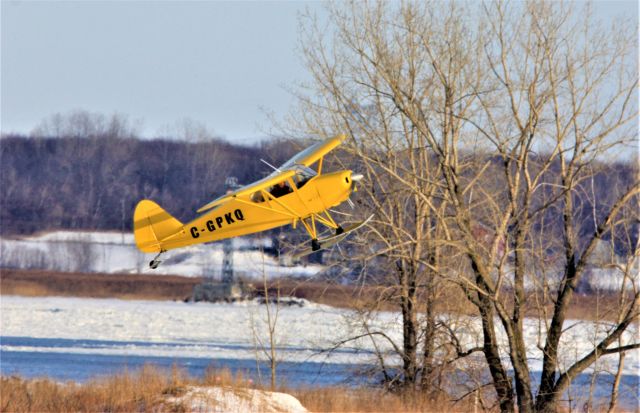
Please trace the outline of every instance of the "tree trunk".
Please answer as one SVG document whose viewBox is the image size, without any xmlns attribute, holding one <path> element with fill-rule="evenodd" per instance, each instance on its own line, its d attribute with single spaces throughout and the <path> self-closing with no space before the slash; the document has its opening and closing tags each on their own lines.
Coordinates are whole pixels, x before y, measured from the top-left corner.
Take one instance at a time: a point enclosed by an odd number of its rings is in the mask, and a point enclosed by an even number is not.
<svg viewBox="0 0 640 413">
<path fill-rule="evenodd" d="M 403 364 L 404 382 L 405 386 L 412 386 L 416 379 L 417 331 L 417 320 L 415 306 L 415 296 L 416 290 L 415 273 L 412 268 L 408 269 L 403 262 L 398 264 L 402 282 L 401 302 L 403 329 Z"/>
<path fill-rule="evenodd" d="M 510 342 L 511 349 L 510 353 L 515 375 L 516 392 L 518 401 L 518 410 L 522 413 L 530 412 L 534 409 L 534 404 L 529 373 L 526 348 L 524 340 L 523 318 L 522 309 L 526 301 L 524 284 L 525 270 L 525 231 L 518 227 L 516 234 L 515 246 L 514 305 L 512 321 L 510 321 L 513 333 Z M 520 225 L 527 225 L 526 222 Z"/>
<path fill-rule="evenodd" d="M 431 375 L 434 369 L 433 363 L 435 348 L 435 335 L 436 325 L 435 312 L 433 307 L 434 303 L 433 279 L 434 275 L 430 273 L 426 287 L 426 304 L 424 334 L 422 371 L 420 384 L 423 391 L 427 391 L 432 385 L 432 379 Z"/>
<path fill-rule="evenodd" d="M 494 314 L 492 301 L 487 295 L 478 293 L 477 296 L 479 305 L 478 308 L 481 316 L 483 335 L 483 350 L 493 381 L 493 385 L 496 391 L 501 412 L 514 412 L 515 409 L 514 404 L 511 380 L 502 364 L 499 353 L 497 340 L 495 335 Z M 481 275 L 479 275 L 475 262 L 472 262 L 472 266 L 476 274 L 476 282 L 478 286 L 486 291 L 486 285 Z"/>
</svg>

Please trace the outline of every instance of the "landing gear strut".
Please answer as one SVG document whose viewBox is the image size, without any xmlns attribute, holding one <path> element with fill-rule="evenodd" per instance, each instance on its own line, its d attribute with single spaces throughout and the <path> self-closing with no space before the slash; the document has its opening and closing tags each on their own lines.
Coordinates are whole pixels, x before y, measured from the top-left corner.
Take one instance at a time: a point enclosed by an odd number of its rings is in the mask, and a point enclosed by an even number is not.
<svg viewBox="0 0 640 413">
<path fill-rule="evenodd" d="M 165 252 L 166 252 L 165 250 L 161 250 L 154 258 L 154 259 L 150 261 L 149 265 L 151 269 L 156 269 L 160 264 L 162 261 L 158 258 Z"/>
</svg>

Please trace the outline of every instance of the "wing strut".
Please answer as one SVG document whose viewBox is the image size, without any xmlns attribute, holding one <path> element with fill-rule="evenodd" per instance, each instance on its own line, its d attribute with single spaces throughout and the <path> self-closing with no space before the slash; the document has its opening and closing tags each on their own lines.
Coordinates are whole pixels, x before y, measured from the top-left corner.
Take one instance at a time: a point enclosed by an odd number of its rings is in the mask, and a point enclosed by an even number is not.
<svg viewBox="0 0 640 413">
<path fill-rule="evenodd" d="M 311 224 L 308 224 L 304 218 L 299 219 L 312 239 L 311 242 L 313 251 L 320 249 L 320 244 L 318 240 L 316 220 L 325 226 L 330 228 L 335 229 L 335 237 L 343 233 L 344 229 L 334 221 L 327 210 L 323 211 L 324 217 L 319 214 L 314 214 L 310 215 Z"/>
<path fill-rule="evenodd" d="M 283 172 L 280 169 L 274 166 L 265 160 L 261 158 L 260 159 L 261 163 L 262 162 L 273 169 L 275 172 L 279 173 Z"/>
</svg>

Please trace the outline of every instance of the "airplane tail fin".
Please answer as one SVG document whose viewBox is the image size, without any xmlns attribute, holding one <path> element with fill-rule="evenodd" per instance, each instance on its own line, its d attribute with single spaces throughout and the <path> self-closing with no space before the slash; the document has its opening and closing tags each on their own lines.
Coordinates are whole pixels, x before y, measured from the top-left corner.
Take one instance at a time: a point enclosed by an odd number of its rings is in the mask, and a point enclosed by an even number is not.
<svg viewBox="0 0 640 413">
<path fill-rule="evenodd" d="M 142 200 L 137 204 L 134 214 L 134 236 L 137 247 L 144 252 L 159 252 L 165 249 L 162 245 L 161 241 L 182 229 L 183 225 L 180 221 L 173 217 L 155 202 L 148 200 Z"/>
</svg>

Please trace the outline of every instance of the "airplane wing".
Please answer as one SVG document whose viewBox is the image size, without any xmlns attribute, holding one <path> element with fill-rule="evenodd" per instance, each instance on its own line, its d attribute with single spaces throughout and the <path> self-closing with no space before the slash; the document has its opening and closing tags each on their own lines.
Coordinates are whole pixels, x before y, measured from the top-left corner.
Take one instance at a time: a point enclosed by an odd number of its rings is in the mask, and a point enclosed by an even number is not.
<svg viewBox="0 0 640 413">
<path fill-rule="evenodd" d="M 294 169 L 281 172 L 275 172 L 264 178 L 249 185 L 242 187 L 237 190 L 222 196 L 210 202 L 197 210 L 197 214 L 211 209 L 235 197 L 251 194 L 262 189 L 270 187 L 289 178 L 294 176 L 296 172 Z"/>
<path fill-rule="evenodd" d="M 292 167 L 296 164 L 303 165 L 308 167 L 332 150 L 341 144 L 346 139 L 346 135 L 342 134 L 318 143 L 317 143 L 297 154 L 278 168 L 281 170 L 285 170 Z"/>
<path fill-rule="evenodd" d="M 295 175 L 296 171 L 292 168 L 296 165 L 303 165 L 307 167 L 311 165 L 336 147 L 340 145 L 347 136 L 342 134 L 337 136 L 315 144 L 299 153 L 290 159 L 277 169 L 279 170 L 256 182 L 224 195 L 210 202 L 197 210 L 197 214 L 211 209 L 235 197 L 250 194 L 265 188 L 270 187 Z"/>
</svg>

